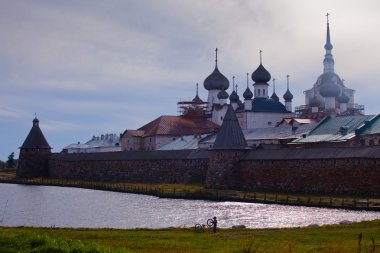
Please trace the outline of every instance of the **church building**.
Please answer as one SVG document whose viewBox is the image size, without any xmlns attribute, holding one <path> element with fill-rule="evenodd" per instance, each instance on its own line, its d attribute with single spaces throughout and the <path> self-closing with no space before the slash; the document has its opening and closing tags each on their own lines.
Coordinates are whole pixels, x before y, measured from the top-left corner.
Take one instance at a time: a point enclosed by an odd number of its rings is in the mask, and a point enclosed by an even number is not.
<svg viewBox="0 0 380 253">
<path fill-rule="evenodd" d="M 330 35 L 329 18 L 329 14 L 327 14 L 327 25 L 326 42 L 324 48 L 325 50 L 325 54 L 323 62 L 323 73 L 318 77 L 316 82 L 311 89 L 304 91 L 305 97 L 305 105 L 296 107 L 295 114 L 296 112 L 297 117 L 304 118 L 313 118 L 319 120 L 328 115 L 359 115 L 364 114 L 364 106 L 356 104 L 354 98 L 355 90 L 350 88 L 345 85 L 344 81 L 335 71 L 334 65 L 335 63 L 332 53 L 333 46 L 332 45 Z"/>
<path fill-rule="evenodd" d="M 254 93 L 249 87 L 249 73 L 247 73 L 247 87 L 243 94 L 244 102 L 241 101 L 237 91 L 237 86 L 234 81 L 235 78 L 233 76 L 233 90 L 229 96 L 226 91 L 229 86 L 229 80 L 219 71 L 217 63 L 217 48 L 216 51 L 215 70 L 204 80 L 204 87 L 208 92 L 208 104 L 206 112 L 206 116 L 214 123 L 221 125 L 225 114 L 228 108 L 228 98 L 242 129 L 248 129 L 268 127 L 273 127 L 284 118 L 293 117 L 292 108 L 292 102 L 293 96 L 289 90 L 289 76 L 287 76 L 288 88 L 283 97 L 286 104 L 281 103 L 274 89 L 273 94 L 269 98 L 268 83 L 271 79 L 271 75 L 262 64 L 262 58 L 260 50 L 260 64 L 256 70 L 252 73 L 251 78 L 253 82 Z M 275 79 L 272 80 L 274 84 Z"/>
</svg>

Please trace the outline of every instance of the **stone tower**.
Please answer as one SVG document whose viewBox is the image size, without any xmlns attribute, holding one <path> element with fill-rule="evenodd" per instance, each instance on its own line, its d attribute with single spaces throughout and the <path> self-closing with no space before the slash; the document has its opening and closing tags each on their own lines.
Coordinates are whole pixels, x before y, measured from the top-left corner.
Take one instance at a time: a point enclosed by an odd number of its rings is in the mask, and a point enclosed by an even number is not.
<svg viewBox="0 0 380 253">
<path fill-rule="evenodd" d="M 48 176 L 48 159 L 51 153 L 51 148 L 45 138 L 39 126 L 39 121 L 36 117 L 33 121 L 33 125 L 27 137 L 24 142 L 20 148 L 19 163 L 16 175 L 21 178 Z"/>
<path fill-rule="evenodd" d="M 239 188 L 238 181 L 239 183 L 239 174 L 238 167 L 241 157 L 245 154 L 248 149 L 246 140 L 242 131 L 235 113 L 231 105 L 229 105 L 221 127 L 218 133 L 213 147 L 210 153 L 209 166 L 206 177 L 205 185 L 207 188 L 228 189 Z"/>
</svg>

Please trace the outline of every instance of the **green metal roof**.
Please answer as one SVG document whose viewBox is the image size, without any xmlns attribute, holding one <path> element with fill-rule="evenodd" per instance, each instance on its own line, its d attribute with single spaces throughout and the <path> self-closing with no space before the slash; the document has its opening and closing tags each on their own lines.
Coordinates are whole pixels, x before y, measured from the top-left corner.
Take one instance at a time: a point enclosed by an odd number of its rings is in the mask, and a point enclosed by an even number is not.
<svg viewBox="0 0 380 253">
<path fill-rule="evenodd" d="M 359 135 L 365 135 L 380 134 L 380 114 L 378 114 L 370 120 L 369 121 L 365 121 L 363 125 L 356 130 L 356 134 Z"/>
<path fill-rule="evenodd" d="M 326 142 L 343 142 L 355 137 L 356 134 L 355 131 L 365 125 L 365 122 L 369 122 L 376 117 L 373 115 L 358 115 L 354 116 L 329 116 L 324 119 L 311 131 L 303 138 L 299 138 L 291 143 L 303 143 Z M 380 122 L 379 124 L 379 130 L 380 128 Z"/>
</svg>

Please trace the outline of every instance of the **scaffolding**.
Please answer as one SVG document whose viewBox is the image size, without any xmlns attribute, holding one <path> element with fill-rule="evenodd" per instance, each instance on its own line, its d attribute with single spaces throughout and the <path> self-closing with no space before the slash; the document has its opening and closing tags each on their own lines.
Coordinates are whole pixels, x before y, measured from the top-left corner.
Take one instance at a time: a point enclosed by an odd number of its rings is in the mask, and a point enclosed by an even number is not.
<svg viewBox="0 0 380 253">
<path fill-rule="evenodd" d="M 194 100 L 192 101 L 181 101 L 177 103 L 178 108 L 178 112 L 180 115 L 194 117 L 205 117 L 206 108 L 208 103 L 201 100 Z"/>
<path fill-rule="evenodd" d="M 323 115 L 327 116 L 328 115 L 334 114 L 341 115 L 364 115 L 365 113 L 365 106 L 363 105 L 355 104 L 351 104 L 351 106 L 347 108 L 348 109 L 344 112 L 339 112 L 341 111 L 337 108 L 332 111 L 330 110 L 326 110 L 323 108 L 318 108 L 318 112 L 316 113 L 313 113 L 310 106 L 306 105 L 303 105 L 295 107 L 295 117 L 298 118 L 314 118 L 316 114 L 320 115 L 319 116 Z"/>
</svg>

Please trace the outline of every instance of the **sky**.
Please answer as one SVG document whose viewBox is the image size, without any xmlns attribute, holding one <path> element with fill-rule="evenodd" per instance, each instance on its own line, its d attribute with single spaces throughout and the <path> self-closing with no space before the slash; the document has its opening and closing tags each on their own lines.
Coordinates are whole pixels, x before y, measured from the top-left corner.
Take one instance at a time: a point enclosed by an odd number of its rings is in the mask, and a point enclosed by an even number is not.
<svg viewBox="0 0 380 253">
<path fill-rule="evenodd" d="M 316 1 L 294 0 L 135 0 L 0 0 L 0 160 L 7 160 L 8 155 L 14 151 L 18 158 L 19 149 L 30 130 L 35 113 L 40 121 L 40 127 L 54 152 L 59 152 L 68 144 L 88 141 L 93 136 L 109 133 L 122 133 L 126 129 L 136 129 L 162 115 L 178 115 L 176 103 L 181 100 L 192 99 L 195 95 L 196 82 L 200 84 L 199 94 L 202 99 L 207 100 L 207 92 L 203 87 L 203 81 L 213 71 L 215 64 L 215 48 L 218 48 L 218 69 L 232 82 L 233 75 L 238 86 L 238 93 L 241 97 L 246 85 L 246 73 L 252 74 L 259 64 L 259 51 L 262 50 L 263 64 L 276 80 L 276 92 L 281 99 L 286 89 L 286 75 L 290 74 L 290 89 L 294 96 L 293 107 L 304 104 L 303 91 L 311 88 L 323 70 L 324 47 L 326 36 L 326 13 L 330 13 L 330 27 L 336 73 L 345 80 L 345 85 L 356 90 L 355 103 L 366 105 L 366 114 L 379 114 L 380 74 L 380 0 L 324 0 Z"/>
</svg>

